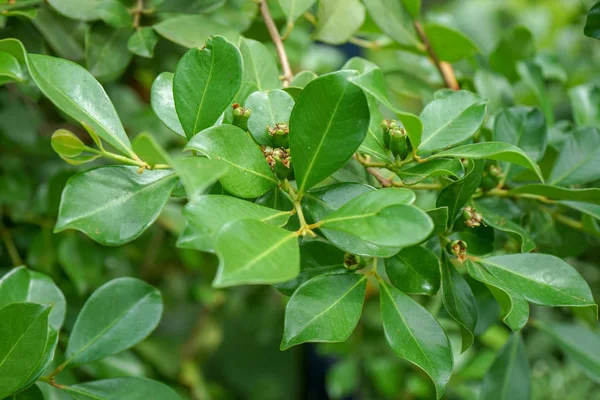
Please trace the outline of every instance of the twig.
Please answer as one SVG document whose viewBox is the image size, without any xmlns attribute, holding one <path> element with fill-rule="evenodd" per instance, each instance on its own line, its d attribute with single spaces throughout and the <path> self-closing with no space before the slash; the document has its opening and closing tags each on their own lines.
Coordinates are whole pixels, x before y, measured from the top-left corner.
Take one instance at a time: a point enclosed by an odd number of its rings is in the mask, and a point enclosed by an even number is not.
<svg viewBox="0 0 600 400">
<path fill-rule="evenodd" d="M 2 237 L 2 241 L 3 241 L 14 267 L 24 264 L 21 258 L 11 235 L 8 229 L 2 224 L 0 224 L 0 234 Z"/>
<path fill-rule="evenodd" d="M 137 0 L 136 6 L 133 10 L 133 26 L 134 28 L 138 28 L 140 24 L 141 15 L 144 11 L 143 4 L 143 0 Z"/>
<path fill-rule="evenodd" d="M 379 42 L 375 41 L 371 41 L 359 38 L 359 37 L 354 36 L 349 39 L 349 42 L 357 46 L 373 50 L 379 50 L 381 49 L 381 45 Z"/>
<path fill-rule="evenodd" d="M 415 20 L 414 25 L 417 33 L 419 37 L 425 46 L 428 54 L 430 58 L 439 71 L 447 87 L 453 90 L 459 90 L 460 87 L 457 81 L 451 64 L 440 60 L 439 58 L 433 49 L 430 42 L 426 35 L 422 25 L 419 20 Z"/>
<path fill-rule="evenodd" d="M 293 75 L 284 45 L 276 25 L 272 17 L 266 0 L 260 0 L 260 10 L 267 28 L 275 47 L 283 72 L 282 81 L 283 87 L 287 87 L 290 85 Z"/>
</svg>

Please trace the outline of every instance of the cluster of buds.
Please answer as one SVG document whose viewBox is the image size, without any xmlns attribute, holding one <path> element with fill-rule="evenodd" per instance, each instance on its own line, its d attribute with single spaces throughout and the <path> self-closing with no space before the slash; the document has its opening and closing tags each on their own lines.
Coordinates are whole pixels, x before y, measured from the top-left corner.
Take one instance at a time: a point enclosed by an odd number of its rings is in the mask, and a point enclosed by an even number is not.
<svg viewBox="0 0 600 400">
<path fill-rule="evenodd" d="M 249 118 L 251 114 L 251 110 L 243 107 L 239 103 L 234 103 L 232 106 L 233 121 L 233 125 L 237 126 L 246 131 L 248 130 L 247 124 Z"/>
<path fill-rule="evenodd" d="M 367 266 L 367 262 L 365 258 L 358 255 L 346 252 L 344 256 L 344 267 L 349 270 L 355 270 L 364 268 Z"/>
<path fill-rule="evenodd" d="M 465 241 L 461 240 L 453 240 L 449 245 L 449 249 L 452 254 L 456 255 L 457 259 L 462 263 L 467 260 L 467 244 Z"/>
<path fill-rule="evenodd" d="M 482 181 L 481 186 L 484 190 L 488 190 L 496 187 L 501 180 L 504 175 L 504 173 L 500 167 L 496 165 L 491 164 L 488 169 L 483 171 L 482 177 Z"/>
<path fill-rule="evenodd" d="M 270 125 L 267 126 L 267 130 L 269 134 L 273 139 L 273 142 L 276 147 L 289 148 L 289 126 L 284 122 L 280 122 L 275 124 L 275 125 L 272 129 Z"/>
<path fill-rule="evenodd" d="M 384 144 L 391 151 L 393 155 L 401 160 L 405 159 L 411 150 L 410 146 L 411 146 L 407 136 L 406 130 L 398 125 L 398 123 L 394 120 L 383 120 L 380 125 L 384 132 Z"/>
<path fill-rule="evenodd" d="M 472 228 L 480 226 L 482 222 L 482 216 L 481 214 L 477 212 L 475 208 L 471 206 L 466 206 L 463 210 L 463 216 L 465 223 L 465 225 Z"/>
<path fill-rule="evenodd" d="M 285 179 L 290 175 L 291 171 L 291 156 L 288 151 L 282 148 L 273 148 L 269 146 L 262 146 L 261 148 L 264 156 L 268 163 L 270 167 L 275 173 L 279 179 Z"/>
</svg>

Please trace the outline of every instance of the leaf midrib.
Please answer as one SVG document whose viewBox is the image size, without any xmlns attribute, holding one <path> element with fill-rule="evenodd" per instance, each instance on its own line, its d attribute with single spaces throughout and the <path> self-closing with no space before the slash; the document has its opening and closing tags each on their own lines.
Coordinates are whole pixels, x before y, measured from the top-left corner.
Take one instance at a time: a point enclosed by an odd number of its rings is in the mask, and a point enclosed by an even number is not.
<svg viewBox="0 0 600 400">
<path fill-rule="evenodd" d="M 214 45 L 213 46 L 211 42 L 211 63 L 209 72 L 207 80 L 203 90 L 200 103 L 198 107 L 196 116 L 192 133 L 191 131 L 190 137 L 194 136 L 198 132 L 197 130 L 198 122 L 206 95 L 206 93 L 211 81 L 214 67 L 216 49 Z M 202 50 L 199 51 L 202 53 Z"/>
<path fill-rule="evenodd" d="M 461 117 L 472 108 L 482 105 L 484 102 L 480 100 L 471 104 L 460 112 L 460 113 L 455 116 L 455 118 L 451 119 L 445 123 L 433 132 L 419 144 L 418 149 L 423 147 L 422 146 L 426 143 L 433 138 L 439 134 L 439 132 L 446 128 L 454 122 Z M 461 141 L 465 139 L 461 139 Z M 422 134 L 423 135 L 424 131 Z"/>
</svg>

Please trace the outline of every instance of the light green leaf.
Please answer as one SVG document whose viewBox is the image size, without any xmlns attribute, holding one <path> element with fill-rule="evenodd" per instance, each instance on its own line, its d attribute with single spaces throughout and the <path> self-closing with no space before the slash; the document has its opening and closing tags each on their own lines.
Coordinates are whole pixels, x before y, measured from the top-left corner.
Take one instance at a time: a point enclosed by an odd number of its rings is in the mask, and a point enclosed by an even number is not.
<svg viewBox="0 0 600 400">
<path fill-rule="evenodd" d="M 360 388 L 361 382 L 361 372 L 362 372 L 357 359 L 349 355 L 347 358 L 339 360 L 327 370 L 325 379 L 326 389 L 328 395 L 330 399 L 339 399 L 346 398 L 351 395 Z"/>
<path fill-rule="evenodd" d="M 402 0 L 402 2 L 407 11 L 414 19 L 418 19 L 421 9 L 421 0 Z"/>
<path fill-rule="evenodd" d="M 166 126 L 176 133 L 183 137 L 186 137 L 185 133 L 177 115 L 175 108 L 173 93 L 173 78 L 174 74 L 169 72 L 163 72 L 156 78 L 152 85 L 151 92 L 151 102 L 152 108 L 156 114 Z"/>
<path fill-rule="evenodd" d="M 68 180 L 62 195 L 55 232 L 71 229 L 79 230 L 103 245 L 120 245 L 136 238 L 155 221 L 166 203 L 177 180 L 177 176 L 168 170 L 148 170 L 139 175 L 136 166 L 109 166 L 91 169 L 77 174 Z"/>
<path fill-rule="evenodd" d="M 49 332 L 48 319 L 51 308 L 50 306 L 28 303 L 14 303 L 0 309 L 0 377 L 0 398 L 4 398 L 9 395 L 22 389 L 36 371 L 44 356 Z"/>
<path fill-rule="evenodd" d="M 10 304 L 27 302 L 50 306 L 52 307 L 49 318 L 49 323 L 55 330 L 60 330 L 65 318 L 66 308 L 66 301 L 63 294 L 50 277 L 41 273 L 30 270 L 25 267 L 19 267 L 13 269 L 0 279 L 0 309 Z"/>
<path fill-rule="evenodd" d="M 202 48 L 211 35 L 220 35 L 234 43 L 238 42 L 240 35 L 234 28 L 225 25 L 210 16 L 199 14 L 193 15 L 182 15 L 168 18 L 153 26 L 154 30 L 160 35 L 173 42 L 189 48 Z"/>
<path fill-rule="evenodd" d="M 265 193 L 278 183 L 260 149 L 248 134 L 238 127 L 231 125 L 220 125 L 205 130 L 191 139 L 184 150 L 196 150 L 212 159 L 219 160 L 229 165 L 227 173 L 220 181 L 225 189 L 236 196 L 248 198 L 257 197 Z"/>
<path fill-rule="evenodd" d="M 586 202 L 600 205 L 600 189 L 596 188 L 590 188 L 576 189 L 566 188 L 543 184 L 530 184 L 511 189 L 509 193 L 512 194 L 531 194 L 559 200 L 567 200 L 581 202 Z"/>
<path fill-rule="evenodd" d="M 318 77 L 318 75 L 311 71 L 309 71 L 305 70 L 300 72 L 293 77 L 291 84 L 292 87 L 296 87 L 303 88 L 309 83 Z"/>
<path fill-rule="evenodd" d="M 138 400 L 158 399 L 163 400 L 180 400 L 179 395 L 169 387 L 162 383 L 145 378 L 137 377 L 125 377 L 78 384 L 66 387 L 65 390 L 74 400 L 117 400 L 121 399 Z"/>
<path fill-rule="evenodd" d="M 290 115 L 294 106 L 294 101 L 292 97 L 282 90 L 271 90 L 266 92 L 254 92 L 246 99 L 245 108 L 250 109 L 251 113 L 248 123 L 248 129 L 255 141 L 261 145 L 274 146 L 273 139 L 269 132 L 269 128 L 275 127 L 275 124 L 282 122 L 289 123 Z"/>
<path fill-rule="evenodd" d="M 564 143 L 562 150 L 557 157 L 549 177 L 549 184 L 554 185 L 565 186 L 588 183 L 600 178 L 600 133 L 597 128 L 580 128 L 571 133 Z"/>
<path fill-rule="evenodd" d="M 412 27 L 413 23 L 412 19 L 406 9 L 407 8 L 414 13 L 414 7 L 405 7 L 408 0 L 404 0 L 404 6 L 401 1 L 387 0 L 366 0 L 364 3 L 369 13 L 369 15 L 381 30 L 388 36 L 399 44 L 404 46 L 421 48 L 420 42 L 417 40 L 416 33 Z"/>
<path fill-rule="evenodd" d="M 468 203 L 472 196 L 479 187 L 481 182 L 481 177 L 483 169 L 483 162 L 473 162 L 464 178 L 451 183 L 441 191 L 436 202 L 436 207 L 447 207 L 448 211 L 448 228 L 452 228 L 463 207 Z"/>
<path fill-rule="evenodd" d="M 0 84 L 3 84 L 7 82 L 16 81 L 21 82 L 25 79 L 19 62 L 15 57 L 10 54 L 6 52 L 0 51 Z"/>
<path fill-rule="evenodd" d="M 527 253 L 533 251 L 536 247 L 536 245 L 531 234 L 520 225 L 514 222 L 502 215 L 496 213 L 484 206 L 484 203 L 477 203 L 476 206 L 477 211 L 482 215 L 485 224 L 495 229 L 510 233 L 514 236 L 517 236 L 520 243 L 520 249 L 522 253 Z"/>
<path fill-rule="evenodd" d="M 505 142 L 516 146 L 520 148 L 534 161 L 539 161 L 544 154 L 547 142 L 547 132 L 546 123 L 540 109 L 522 106 L 517 106 L 502 110 L 495 118 L 493 137 L 495 141 Z M 504 173 L 509 173 L 505 166 Z"/>
<path fill-rule="evenodd" d="M 290 119 L 290 147 L 300 197 L 309 188 L 320 182 L 340 168 L 349 160 L 365 138 L 369 125 L 369 114 L 367 100 L 362 90 L 348 81 L 349 72 L 339 72 L 322 76 L 310 82 L 302 92 L 292 112 Z"/>
<path fill-rule="evenodd" d="M 484 377 L 482 393 L 482 400 L 530 400 L 531 380 L 526 350 L 520 333 L 514 333 L 500 350 L 498 355 L 494 362 Z"/>
<path fill-rule="evenodd" d="M 543 183 L 543 177 L 539 166 L 522 150 L 516 146 L 501 142 L 484 142 L 461 146 L 457 147 L 437 153 L 428 158 L 431 159 L 449 157 L 475 159 L 490 159 L 494 160 L 505 161 L 525 167 L 535 172 L 539 178 Z"/>
<path fill-rule="evenodd" d="M 442 290 L 442 298 L 444 306 L 448 313 L 460 326 L 462 338 L 462 352 L 466 351 L 473 343 L 474 339 L 474 334 L 478 316 L 477 305 L 472 290 L 464 278 L 451 263 L 445 251 L 443 250 L 441 264 Z"/>
<path fill-rule="evenodd" d="M 294 292 L 286 307 L 285 326 L 281 346 L 281 350 L 306 342 L 342 342 L 348 339 L 355 328 L 361 315 L 367 284 L 367 276 L 354 274 L 329 274 L 315 277 L 302 285 Z"/>
<path fill-rule="evenodd" d="M 188 139 L 191 138 L 199 132 L 213 125 L 229 105 L 240 88 L 242 76 L 242 60 L 239 50 L 231 43 L 219 35 L 208 39 L 203 49 L 194 48 L 187 51 L 178 63 L 173 81 L 173 89 L 175 106 L 179 119 Z"/>
<path fill-rule="evenodd" d="M 441 398 L 450 377 L 453 365 L 453 356 L 450 343 L 444 331 L 435 318 L 419 304 L 397 289 L 384 282 L 380 282 L 380 304 L 384 331 L 387 342 L 397 355 L 423 369 L 432 380 L 436 388 L 437 399 Z"/>
<path fill-rule="evenodd" d="M 283 282 L 292 279 L 298 275 L 300 259 L 299 260 L 298 236 L 294 233 L 256 220 L 246 219 L 241 219 L 229 223 L 222 228 L 216 240 L 215 248 L 220 260 L 218 271 L 212 286 L 219 288 L 247 284 L 270 284 Z"/>
<path fill-rule="evenodd" d="M 48 369 L 52 362 L 54 358 L 57 347 L 58 341 L 58 331 L 50 326 L 48 330 L 48 334 L 43 354 L 38 364 L 33 372 L 29 377 L 29 379 L 21 387 L 26 387 L 34 384 Z M 44 400 L 43 395 L 40 400 Z M 27 400 L 28 398 L 22 399 Z M 19 399 L 21 397 L 16 397 Z"/>
<path fill-rule="evenodd" d="M 440 60 L 450 62 L 456 62 L 462 59 L 474 56 L 479 50 L 473 41 L 463 33 L 457 30 L 447 26 L 435 23 L 425 23 L 423 28 L 433 50 Z"/>
<path fill-rule="evenodd" d="M 132 53 L 139 56 L 147 58 L 152 58 L 154 54 L 154 49 L 159 39 L 154 30 L 150 27 L 142 27 L 137 29 L 129 38 L 127 44 L 128 50 Z"/>
<path fill-rule="evenodd" d="M 190 157 L 181 157 L 171 161 L 174 170 L 180 178 L 186 190 L 188 199 L 192 200 L 200 196 L 222 177 L 226 174 L 228 167 L 225 163 L 215 160 L 211 160 L 207 158 L 194 156 Z"/>
<path fill-rule="evenodd" d="M 278 0 L 280 7 L 287 19 L 286 33 L 290 33 L 293 27 L 296 20 L 300 17 L 313 6 L 316 2 L 316 0 Z"/>
<path fill-rule="evenodd" d="M 77 365 L 92 362 L 125 350 L 137 344 L 145 338 L 156 328 L 161 317 L 163 306 L 161 294 L 157 289 L 140 280 L 132 278 L 118 278 L 107 283 L 95 291 L 86 302 L 77 319 L 70 336 L 63 365 Z"/>
<path fill-rule="evenodd" d="M 365 19 L 365 8 L 359 0 L 320 0 L 318 4 L 317 17 L 317 24 L 313 35 L 314 39 L 327 43 L 334 44 L 342 44 L 348 41 L 359 29 L 362 26 Z"/>
<path fill-rule="evenodd" d="M 533 57 L 535 53 L 535 48 L 534 39 L 530 31 L 525 26 L 516 26 L 505 35 L 500 41 L 489 57 L 489 62 L 491 69 L 503 75 L 513 82 L 519 79 L 516 68 L 519 61 L 529 59 Z"/>
<path fill-rule="evenodd" d="M 127 155 L 134 157 L 130 141 L 125 132 L 113 105 L 101 85 L 82 67 L 69 61 L 47 56 L 32 54 L 28 56 L 30 74 L 40 89 L 57 107 L 89 129 L 118 150 Z"/>
<path fill-rule="evenodd" d="M 263 44 L 254 40 L 245 38 L 241 38 L 239 48 L 243 61 L 243 81 L 255 84 L 258 89 L 262 91 L 279 88 L 281 84 L 278 78 L 279 74 L 279 70 L 276 61 L 273 56 Z M 302 0 L 290 0 L 293 2 Z"/>
<path fill-rule="evenodd" d="M 463 142 L 472 136 L 479 128 L 484 120 L 487 101 L 468 91 L 462 91 L 453 92 L 447 96 L 434 100 L 425 107 L 421 113 L 420 118 L 423 124 L 423 131 L 421 141 L 417 149 L 420 154 L 426 154 Z"/>
<path fill-rule="evenodd" d="M 48 0 L 49 4 L 60 13 L 70 18 L 86 21 L 96 20 L 98 17 L 96 9 L 101 0 Z"/>
<path fill-rule="evenodd" d="M 414 165 L 408 166 L 394 171 L 401 179 L 403 184 L 408 185 L 414 185 L 430 177 L 443 176 L 451 176 L 459 179 L 463 173 L 463 166 L 459 159 L 454 158 L 452 159 L 436 159 Z"/>
<path fill-rule="evenodd" d="M 128 40 L 132 33 L 132 29 L 117 29 L 101 24 L 95 24 L 87 31 L 85 40 L 86 44 L 86 49 L 85 56 L 87 69 L 97 78 L 101 80 L 109 80 L 117 77 L 124 72 L 132 57 L 131 53 L 128 49 Z"/>
<path fill-rule="evenodd" d="M 579 126 L 589 126 L 600 127 L 600 88 L 593 84 L 583 84 L 570 89 L 568 94 L 575 123 Z"/>
<path fill-rule="evenodd" d="M 103 0 L 96 6 L 95 10 L 96 16 L 107 24 L 115 28 L 122 28 L 131 27 L 133 24 L 133 16 L 125 5 L 118 0 Z"/>
<path fill-rule="evenodd" d="M 503 76 L 485 69 L 478 69 L 475 73 L 473 82 L 477 93 L 482 97 L 488 99 L 488 111 L 489 115 L 494 115 L 500 110 L 513 104 L 513 89 L 509 81 Z"/>
<path fill-rule="evenodd" d="M 399 253 L 392 257 L 385 259 L 385 267 L 387 275 L 390 281 L 395 287 L 408 294 L 415 294 L 434 295 L 440 289 L 440 263 L 435 253 L 423 246 L 414 246 L 402 249 Z"/>
<path fill-rule="evenodd" d="M 541 67 L 540 67 L 532 61 L 522 61 L 517 63 L 517 71 L 522 83 L 533 93 L 537 101 L 537 103 L 543 111 L 549 126 L 554 125 L 554 111 L 548 95 L 546 92 L 544 79 Z"/>
</svg>

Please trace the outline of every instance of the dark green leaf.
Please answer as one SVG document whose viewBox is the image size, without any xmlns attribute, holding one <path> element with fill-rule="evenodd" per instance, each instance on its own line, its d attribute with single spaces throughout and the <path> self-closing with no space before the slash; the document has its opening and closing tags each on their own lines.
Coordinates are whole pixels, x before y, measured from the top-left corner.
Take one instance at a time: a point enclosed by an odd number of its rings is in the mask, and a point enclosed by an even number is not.
<svg viewBox="0 0 600 400">
<path fill-rule="evenodd" d="M 553 108 L 548 95 L 546 92 L 543 73 L 541 67 L 532 61 L 521 61 L 517 63 L 517 71 L 523 85 L 531 91 L 536 99 L 536 103 L 540 106 L 544 113 L 546 119 L 549 125 L 552 126 L 554 122 L 554 117 Z"/>
<path fill-rule="evenodd" d="M 438 259 L 432 251 L 422 246 L 415 246 L 402 249 L 399 253 L 392 257 L 385 259 L 385 266 L 387 275 L 393 285 L 402 291 L 408 294 L 415 294 L 434 295 L 440 289 L 440 264 Z"/>
<path fill-rule="evenodd" d="M 135 32 L 129 37 L 127 46 L 129 51 L 134 54 L 143 57 L 148 58 L 152 58 L 154 54 L 154 49 L 158 41 L 158 37 L 154 31 L 151 27 L 140 27 L 142 28 L 137 28 Z"/>
<path fill-rule="evenodd" d="M 245 108 L 250 109 L 251 113 L 248 123 L 248 129 L 257 143 L 261 145 L 279 147 L 274 145 L 272 136 L 269 133 L 269 128 L 274 128 L 276 123 L 284 122 L 288 124 L 292 110 L 294 106 L 294 101 L 292 97 L 282 90 L 272 90 L 265 92 L 254 92 L 246 99 Z"/>
<path fill-rule="evenodd" d="M 159 399 L 162 400 L 180 400 L 180 397 L 169 387 L 162 383 L 145 378 L 135 377 L 125 377 L 91 382 L 69 386 L 65 388 L 65 391 L 76 400 L 116 400 L 120 399 L 137 400 Z"/>
<path fill-rule="evenodd" d="M 369 15 L 381 30 L 388 36 L 399 44 L 410 47 L 420 47 L 420 42 L 417 40 L 416 33 L 412 27 L 413 23 L 412 19 L 403 4 L 399 1 L 387 0 L 367 0 L 364 2 L 369 14 Z M 414 11 L 414 7 L 410 7 L 410 11 Z"/>
<path fill-rule="evenodd" d="M 549 178 L 549 183 L 553 185 L 567 186 L 577 184 L 582 184 L 590 182 L 600 178 L 600 132 L 595 128 L 579 128 L 572 133 L 565 142 L 564 145 L 555 162 Z"/>
<path fill-rule="evenodd" d="M 600 189 L 596 188 L 573 189 L 541 184 L 531 184 L 517 187 L 510 190 L 510 194 L 529 194 L 548 197 L 549 198 L 560 200 L 566 200 L 582 202 L 587 202 L 600 205 Z"/>
<path fill-rule="evenodd" d="M 13 396 L 7 398 L 7 400 L 46 400 L 41 390 L 36 386 L 31 386 L 26 390 L 13 395 Z"/>
<path fill-rule="evenodd" d="M 48 8 L 40 8 L 36 10 L 35 16 L 31 19 L 31 23 L 34 25 L 58 56 L 75 61 L 83 60 L 84 56 L 84 52 L 83 43 L 73 36 L 72 32 L 77 26 L 75 21 L 65 18 L 53 12 Z"/>
<path fill-rule="evenodd" d="M 103 80 L 113 79 L 119 76 L 125 69 L 128 65 L 132 57 L 131 53 L 128 49 L 128 40 L 132 33 L 132 29 L 117 29 L 101 24 L 94 24 L 88 31 L 86 35 L 86 51 L 85 56 L 87 69 L 97 78 Z"/>
<path fill-rule="evenodd" d="M 521 252 L 525 253 L 533 251 L 536 247 L 536 245 L 530 233 L 520 225 L 510 220 L 510 219 L 487 208 L 481 203 L 477 203 L 476 208 L 479 213 L 481 213 L 485 224 L 495 229 L 510 233 L 514 236 L 517 236 L 521 246 Z"/>
<path fill-rule="evenodd" d="M 405 185 L 411 185 L 416 184 L 430 177 L 443 176 L 451 176 L 457 178 L 461 177 L 463 173 L 463 166 L 459 159 L 434 159 L 434 160 L 405 167 L 395 171 Z"/>
<path fill-rule="evenodd" d="M 591 9 L 589 10 L 586 22 L 584 29 L 584 34 L 589 37 L 595 38 L 596 39 L 600 39 L 600 2 L 593 5 Z"/>
<path fill-rule="evenodd" d="M 207 158 L 193 156 L 191 157 L 183 157 L 172 160 L 172 165 L 175 171 L 180 178 L 186 190 L 188 199 L 192 200 L 202 195 L 215 183 L 226 174 L 228 167 L 225 163 L 215 160 L 211 160 Z"/>
<path fill-rule="evenodd" d="M 151 102 L 152 108 L 156 114 L 166 126 L 179 135 L 185 137 L 185 133 L 177 115 L 173 95 L 173 78 L 174 74 L 169 72 L 163 72 L 157 77 L 152 85 L 151 92 Z"/>
<path fill-rule="evenodd" d="M 436 203 L 436 207 L 448 207 L 448 228 L 451 228 L 462 209 L 469 201 L 481 183 L 481 177 L 483 169 L 483 162 L 477 161 L 472 163 L 472 165 L 464 178 L 448 185 L 440 193 Z"/>
<path fill-rule="evenodd" d="M 535 52 L 535 46 L 533 37 L 530 31 L 525 26 L 516 26 L 504 36 L 489 56 L 490 67 L 495 71 L 507 77 L 510 81 L 514 81 L 518 80 L 518 76 L 516 68 L 518 62 L 527 59 L 532 58 Z"/>
<path fill-rule="evenodd" d="M 531 380 L 526 350 L 520 334 L 514 333 L 502 348 L 494 362 L 486 374 L 484 378 L 482 393 L 482 400 L 530 400 Z"/>
<path fill-rule="evenodd" d="M 95 9 L 97 17 L 109 25 L 116 28 L 122 28 L 131 27 L 133 24 L 133 17 L 132 15 L 124 4 L 118 0 L 104 0 L 99 2 Z"/>
<path fill-rule="evenodd" d="M 197 14 L 195 15 L 182 15 L 168 18 L 153 26 L 154 30 L 160 35 L 169 40 L 176 43 L 189 48 L 202 48 L 205 44 L 211 35 L 221 35 L 232 42 L 237 43 L 241 35 L 233 28 L 225 25 L 206 15 Z"/>
<path fill-rule="evenodd" d="M 534 161 L 539 161 L 544 154 L 547 141 L 547 132 L 545 120 L 543 115 L 539 109 L 521 106 L 517 106 L 502 110 L 495 118 L 494 133 L 493 137 L 495 141 L 505 142 L 516 146 L 520 148 Z M 504 173 L 508 173 L 508 167 L 503 167 Z"/>
</svg>

